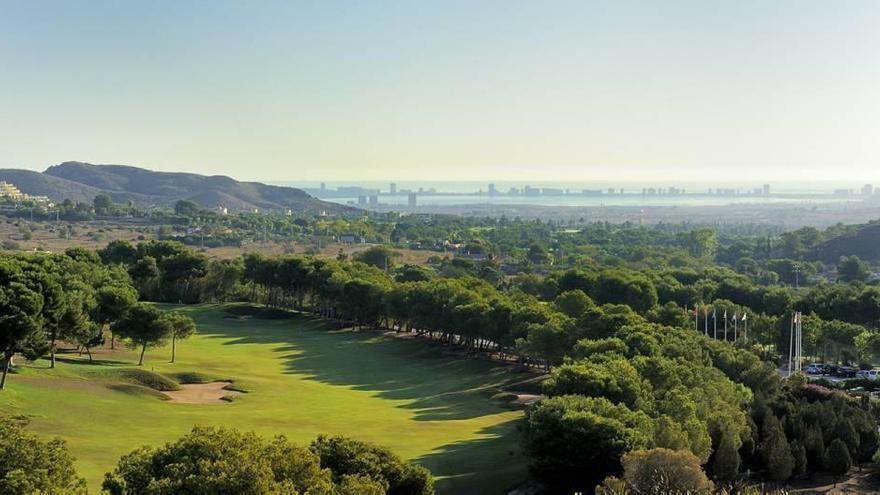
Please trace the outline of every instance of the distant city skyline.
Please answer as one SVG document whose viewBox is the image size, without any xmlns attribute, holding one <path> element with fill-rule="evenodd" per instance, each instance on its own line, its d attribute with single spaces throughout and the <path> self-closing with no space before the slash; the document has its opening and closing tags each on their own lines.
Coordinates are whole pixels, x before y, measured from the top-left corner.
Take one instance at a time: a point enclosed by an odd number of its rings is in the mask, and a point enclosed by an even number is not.
<svg viewBox="0 0 880 495">
<path fill-rule="evenodd" d="M 0 26 L 0 109 L 0 166 L 40 170 L 65 160 L 126 164 L 164 171 L 187 171 L 261 181 L 368 180 L 642 181 L 646 182 L 832 180 L 875 183 L 880 161 L 880 3 L 868 0 L 832 3 L 815 0 L 717 2 L 677 1 L 417 2 L 322 3 L 289 1 L 135 2 L 50 0 L 38 2 L 4 0 Z"/>
<path fill-rule="evenodd" d="M 383 194 L 405 194 L 410 190 L 424 188 L 426 192 L 448 192 L 463 193 L 480 192 L 490 195 L 490 186 L 494 185 L 496 194 L 507 194 L 511 188 L 521 189 L 527 187 L 568 189 L 573 193 L 579 193 L 583 189 L 623 189 L 628 193 L 635 193 L 647 188 L 662 190 L 673 189 L 681 189 L 688 193 L 705 193 L 707 189 L 718 189 L 739 190 L 743 193 L 753 193 L 760 188 L 762 194 L 773 192 L 803 192 L 828 193 L 838 190 L 849 190 L 853 193 L 863 193 L 868 186 L 872 192 L 879 189 L 874 183 L 855 180 L 824 180 L 810 181 L 796 180 L 767 182 L 755 181 L 704 181 L 700 182 L 682 181 L 640 181 L 626 180 L 594 181 L 554 181 L 550 180 L 518 181 L 503 180 L 495 181 L 463 180 L 404 180 L 400 181 L 366 180 L 335 180 L 333 181 L 267 181 L 272 184 L 296 187 L 309 190 L 333 193 L 341 189 L 354 189 L 361 188 L 378 191 Z M 880 186 L 880 181 L 875 184 Z"/>
</svg>

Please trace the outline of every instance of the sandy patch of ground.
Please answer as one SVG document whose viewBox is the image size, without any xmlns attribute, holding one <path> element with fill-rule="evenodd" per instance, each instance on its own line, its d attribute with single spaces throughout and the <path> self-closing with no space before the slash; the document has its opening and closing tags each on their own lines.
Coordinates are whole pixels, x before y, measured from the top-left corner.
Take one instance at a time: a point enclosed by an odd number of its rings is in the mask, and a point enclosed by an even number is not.
<svg viewBox="0 0 880 495">
<path fill-rule="evenodd" d="M 514 392 L 517 396 L 516 400 L 512 401 L 513 404 L 524 406 L 530 406 L 532 405 L 541 399 L 541 395 L 516 392 Z"/>
<path fill-rule="evenodd" d="M 169 398 L 169 402 L 189 404 L 212 404 L 229 402 L 229 398 L 243 394 L 240 392 L 226 388 L 232 383 L 223 381 L 200 384 L 182 384 L 180 390 L 162 392 Z"/>
</svg>

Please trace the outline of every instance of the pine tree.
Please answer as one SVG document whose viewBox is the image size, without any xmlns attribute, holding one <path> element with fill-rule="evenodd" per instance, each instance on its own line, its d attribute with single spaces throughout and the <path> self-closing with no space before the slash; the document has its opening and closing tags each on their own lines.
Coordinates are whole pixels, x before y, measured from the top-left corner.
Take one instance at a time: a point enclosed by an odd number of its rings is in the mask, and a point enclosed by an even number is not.
<svg viewBox="0 0 880 495">
<path fill-rule="evenodd" d="M 800 476 L 806 473 L 808 464 L 807 463 L 807 457 L 806 450 L 802 443 L 797 440 L 793 440 L 790 445 L 791 454 L 794 460 L 794 469 L 793 474 L 796 476 Z"/>
<path fill-rule="evenodd" d="M 740 458 L 737 447 L 736 440 L 730 430 L 726 428 L 723 433 L 715 454 L 712 470 L 715 478 L 722 481 L 734 481 L 738 474 L 740 466 Z"/>
<path fill-rule="evenodd" d="M 814 471 L 824 464 L 825 456 L 825 447 L 824 440 L 821 428 L 817 424 L 813 423 L 806 427 L 803 439 L 803 445 L 806 451 L 807 457 L 807 465 L 812 467 Z"/>
<path fill-rule="evenodd" d="M 794 460 L 791 454 L 791 451 L 779 421 L 774 415 L 768 414 L 764 419 L 762 437 L 762 441 L 759 450 L 770 477 L 774 480 L 781 481 L 788 479 L 791 475 L 794 468 Z"/>
<path fill-rule="evenodd" d="M 836 437 L 843 441 L 846 445 L 850 454 L 850 458 L 857 457 L 859 450 L 859 445 L 860 441 L 859 436 L 856 432 L 851 421 L 846 418 L 843 417 L 839 418 L 835 428 L 835 433 Z"/>
<path fill-rule="evenodd" d="M 844 441 L 838 438 L 832 441 L 826 452 L 826 459 L 825 466 L 828 471 L 836 475 L 841 475 L 845 474 L 850 470 L 852 463 L 848 448 Z"/>
</svg>

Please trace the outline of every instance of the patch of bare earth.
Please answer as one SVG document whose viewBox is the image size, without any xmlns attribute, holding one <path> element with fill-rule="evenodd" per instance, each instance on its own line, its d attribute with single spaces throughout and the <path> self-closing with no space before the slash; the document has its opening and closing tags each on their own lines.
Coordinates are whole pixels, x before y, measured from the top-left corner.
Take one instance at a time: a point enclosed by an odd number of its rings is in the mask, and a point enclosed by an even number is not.
<svg viewBox="0 0 880 495">
<path fill-rule="evenodd" d="M 221 382 L 202 383 L 200 384 L 182 384 L 180 390 L 163 392 L 168 398 L 170 402 L 188 404 L 215 404 L 229 402 L 231 398 L 241 395 L 242 392 L 229 389 L 231 382 Z"/>
<path fill-rule="evenodd" d="M 535 394 L 524 393 L 518 392 L 511 392 L 516 394 L 517 398 L 511 403 L 522 406 L 530 406 L 534 404 L 540 400 L 542 396 Z"/>
</svg>

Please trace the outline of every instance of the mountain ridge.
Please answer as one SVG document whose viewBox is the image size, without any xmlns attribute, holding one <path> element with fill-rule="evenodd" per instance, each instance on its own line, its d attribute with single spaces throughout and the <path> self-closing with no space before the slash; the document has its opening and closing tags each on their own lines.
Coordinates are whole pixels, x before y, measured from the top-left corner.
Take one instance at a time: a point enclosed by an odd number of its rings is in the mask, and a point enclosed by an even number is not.
<svg viewBox="0 0 880 495">
<path fill-rule="evenodd" d="M 161 172 L 128 165 L 106 164 L 96 164 L 74 161 L 68 161 L 47 168 L 43 173 L 20 169 L 0 169 L 0 180 L 15 183 L 24 193 L 47 196 L 54 201 L 68 200 L 90 202 L 96 194 L 107 193 L 117 202 L 132 202 L 140 206 L 154 206 L 171 207 L 177 201 L 182 199 L 194 201 L 204 208 L 217 208 L 224 207 L 232 211 L 275 210 L 291 210 L 312 213 L 354 213 L 358 209 L 320 200 L 297 188 L 271 185 L 258 182 L 245 182 L 221 175 L 205 175 L 186 172 Z"/>
</svg>

